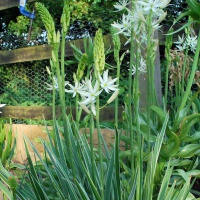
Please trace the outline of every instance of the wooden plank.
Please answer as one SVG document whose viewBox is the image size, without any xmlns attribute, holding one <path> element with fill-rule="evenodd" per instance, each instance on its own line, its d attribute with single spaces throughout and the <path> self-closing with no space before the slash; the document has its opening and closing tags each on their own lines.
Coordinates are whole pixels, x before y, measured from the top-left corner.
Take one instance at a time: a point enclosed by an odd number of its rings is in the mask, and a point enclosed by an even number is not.
<svg viewBox="0 0 200 200">
<path fill-rule="evenodd" d="M 52 49 L 50 45 L 46 44 L 44 45 L 40 45 L 31 47 L 21 48 L 13 50 L 7 51 L 0 51 L 0 64 L 8 64 L 22 62 L 38 60 L 42 60 L 51 58 L 51 51 Z M 84 50 L 83 39 L 77 39 L 79 40 L 67 41 L 66 44 L 66 50 L 65 55 L 66 57 L 71 56 L 73 56 L 73 50 L 70 45 L 70 42 L 75 45 L 83 51 Z M 111 35 L 106 35 L 105 37 L 104 35 L 104 40 L 105 48 L 109 48 L 113 49 L 113 47 Z M 124 49 L 128 48 L 128 44 L 127 46 L 124 46 L 125 41 L 126 43 L 126 38 L 123 36 L 121 36 L 122 48 Z"/>
<path fill-rule="evenodd" d="M 19 0 L 1 0 L 0 3 L 0 10 L 2 10 L 17 6 L 19 6 Z M 27 2 L 32 2 L 37 0 L 27 0 Z"/>
<path fill-rule="evenodd" d="M 1 116 L 6 118 L 19 119 L 48 119 L 46 120 L 52 119 L 52 107 L 50 106 L 7 106 L 3 108 L 2 107 L 2 112 Z M 61 111 L 60 107 L 57 107 L 56 112 L 56 116 L 59 117 L 61 112 Z"/>
<path fill-rule="evenodd" d="M 6 106 L 0 110 L 2 111 L 1 117 L 7 118 L 18 119 L 41 119 L 52 120 L 52 107 L 50 106 Z M 100 111 L 100 120 L 103 121 L 113 121 L 115 116 L 114 111 L 114 107 L 110 106 L 109 108 L 109 106 L 104 108 Z M 67 114 L 72 113 L 72 115 L 75 119 L 75 107 L 68 107 L 67 106 L 66 111 Z M 61 115 L 61 107 L 57 106 L 56 109 L 56 118 L 60 117 Z M 122 118 L 122 114 L 123 108 L 121 107 L 119 107 L 119 119 L 121 122 Z M 87 114 L 83 111 L 81 118 L 83 119 L 86 115 Z"/>
</svg>

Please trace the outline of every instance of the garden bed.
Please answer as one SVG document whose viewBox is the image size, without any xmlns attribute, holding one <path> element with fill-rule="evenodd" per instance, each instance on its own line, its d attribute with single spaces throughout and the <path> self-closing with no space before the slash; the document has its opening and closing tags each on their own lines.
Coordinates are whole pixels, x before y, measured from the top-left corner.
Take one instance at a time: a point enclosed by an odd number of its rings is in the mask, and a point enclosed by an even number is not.
<svg viewBox="0 0 200 200">
<path fill-rule="evenodd" d="M 26 163 L 27 159 L 24 143 L 24 138 L 28 138 L 34 145 L 38 151 L 42 156 L 43 152 L 43 145 L 39 142 L 39 138 L 43 139 L 44 140 L 48 140 L 48 137 L 45 131 L 47 131 L 46 130 L 45 126 L 37 125 L 31 125 L 17 124 L 13 124 L 12 127 L 13 137 L 16 137 L 16 142 L 17 144 L 15 152 L 15 155 L 13 159 L 13 162 L 22 163 L 20 164 Z M 101 129 L 102 134 L 105 140 L 109 147 L 111 146 L 108 144 L 113 144 L 114 142 L 114 136 L 115 132 L 113 130 L 109 129 Z M 95 128 L 94 133 L 94 146 L 97 147 L 98 142 L 97 131 Z M 33 150 L 29 147 L 29 152 L 34 161 L 34 155 Z M 89 129 L 88 128 L 80 130 L 83 133 L 89 133 Z M 5 126 L 7 130 L 9 129 L 9 125 L 7 123 Z M 48 126 L 48 130 L 52 130 L 52 126 Z M 123 144 L 121 142 L 121 148 L 123 148 Z"/>
</svg>

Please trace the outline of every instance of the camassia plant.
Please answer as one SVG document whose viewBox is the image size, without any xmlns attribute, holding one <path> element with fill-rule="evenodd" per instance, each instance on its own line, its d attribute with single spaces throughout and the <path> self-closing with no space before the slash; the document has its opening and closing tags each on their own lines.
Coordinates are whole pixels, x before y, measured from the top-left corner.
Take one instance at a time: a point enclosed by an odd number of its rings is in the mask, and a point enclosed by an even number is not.
<svg viewBox="0 0 200 200">
<path fill-rule="evenodd" d="M 105 53 L 102 29 L 97 30 L 94 40 L 92 62 L 86 50 L 79 58 L 79 62 L 73 83 L 68 82 L 65 78 L 65 40 L 70 22 L 70 15 L 69 2 L 65 0 L 61 20 L 62 31 L 56 31 L 53 19 L 47 9 L 40 3 L 36 3 L 36 8 L 47 30 L 49 43 L 52 47 L 52 57 L 50 61 L 50 65 L 47 70 L 52 80 L 52 85 L 48 85 L 53 94 L 53 130 L 49 131 L 47 126 L 48 141 L 40 140 L 44 147 L 44 156 L 40 155 L 32 143 L 25 137 L 25 143 L 28 161 L 23 178 L 16 178 L 1 165 L 0 178 L 4 183 L 0 184 L 8 198 L 25 200 L 30 199 L 46 199 L 123 200 L 148 200 L 152 199 L 165 200 L 171 200 L 196 199 L 190 192 L 193 183 L 191 177 L 199 174 L 199 170 L 194 170 L 198 159 L 192 162 L 184 159 L 198 154 L 199 146 L 191 143 L 199 138 L 198 133 L 190 135 L 190 131 L 199 118 L 199 113 L 191 113 L 191 107 L 196 100 L 195 95 L 185 109 L 181 109 L 175 121 L 170 121 L 167 111 L 157 107 L 154 82 L 154 62 L 158 41 L 153 38 L 154 32 L 167 14 L 162 10 L 168 5 L 169 1 L 158 0 L 154 2 L 150 0 L 142 1 L 130 1 L 126 0 L 120 1 L 114 7 L 120 11 L 124 11 L 121 23 L 114 23 L 111 32 L 113 38 L 114 54 L 116 65 L 116 78 L 110 78 L 109 69 L 105 69 Z M 118 126 L 118 102 L 120 67 L 124 54 L 120 55 L 120 41 L 118 33 L 124 34 L 130 44 L 129 88 L 125 96 L 124 129 L 120 130 Z M 110 151 L 101 131 L 100 126 L 100 96 L 104 91 L 110 95 L 105 106 L 115 101 L 115 141 Z M 148 83 L 148 103 L 147 108 L 143 113 L 139 107 L 140 98 L 139 83 L 139 73 L 147 73 Z M 66 115 L 65 95 L 71 95 L 76 98 L 76 120 L 71 115 Z M 84 120 L 89 127 L 89 138 L 80 132 L 80 114 L 83 110 L 88 114 Z M 61 119 L 56 120 L 55 98 L 58 91 L 62 110 Z M 31 158 L 27 147 L 29 143 L 39 160 L 35 162 Z M 98 135 L 98 145 L 96 150 L 93 144 L 94 127 L 96 127 Z M 125 149 L 121 150 L 120 145 L 121 141 L 125 141 Z M 146 55 L 141 54 L 142 50 L 146 50 Z M 132 8 L 128 7 L 132 2 Z"/>
</svg>

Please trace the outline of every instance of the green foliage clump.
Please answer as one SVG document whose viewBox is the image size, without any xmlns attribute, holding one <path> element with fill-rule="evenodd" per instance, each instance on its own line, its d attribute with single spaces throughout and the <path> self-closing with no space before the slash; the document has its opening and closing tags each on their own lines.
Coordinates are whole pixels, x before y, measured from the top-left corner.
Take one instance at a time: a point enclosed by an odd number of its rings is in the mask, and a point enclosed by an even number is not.
<svg viewBox="0 0 200 200">
<path fill-rule="evenodd" d="M 30 21 L 27 17 L 23 16 L 19 16 L 18 15 L 17 20 L 15 23 L 12 19 L 10 22 L 8 26 L 8 30 L 18 36 L 22 35 L 22 34 L 27 32 L 27 28 L 28 29 L 30 25 Z"/>
</svg>

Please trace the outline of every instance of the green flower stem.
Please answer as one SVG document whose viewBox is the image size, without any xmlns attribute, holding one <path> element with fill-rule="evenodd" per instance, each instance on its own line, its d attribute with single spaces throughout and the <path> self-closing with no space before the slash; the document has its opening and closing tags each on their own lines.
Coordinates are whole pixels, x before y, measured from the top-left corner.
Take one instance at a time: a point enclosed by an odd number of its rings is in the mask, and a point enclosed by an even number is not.
<svg viewBox="0 0 200 200">
<path fill-rule="evenodd" d="M 61 46 L 61 76 L 62 84 L 62 88 L 65 88 L 65 66 L 64 68 L 65 64 L 64 66 L 65 56 L 65 46 L 66 42 L 65 38 L 66 34 L 62 29 L 62 33 Z M 64 101 L 65 99 L 65 95 L 63 95 Z M 65 93 L 64 90 L 63 92 Z"/>
<path fill-rule="evenodd" d="M 165 111 L 167 110 L 168 100 L 168 95 L 169 79 L 169 72 L 171 61 L 170 50 L 172 46 L 173 42 L 173 35 L 167 35 L 166 38 L 165 44 L 165 48 L 166 64 L 165 80 L 165 85 L 164 106 Z M 171 33 L 173 30 L 171 27 L 168 32 L 169 33 Z"/>
<path fill-rule="evenodd" d="M 56 57 L 56 62 L 54 62 L 56 68 L 56 72 L 58 80 L 59 92 L 60 102 L 62 110 L 62 115 L 64 130 L 64 137 L 66 138 L 69 155 L 69 162 L 71 166 L 72 170 L 72 174 L 74 178 L 76 177 L 74 163 L 73 161 L 72 146 L 69 133 L 68 131 L 67 122 L 66 108 L 65 99 L 65 89 L 63 83 L 62 78 L 64 75 L 62 69 L 60 71 L 60 67 L 58 59 L 58 50 L 54 50 L 54 53 Z M 63 50 L 65 53 L 65 48 L 61 48 L 61 55 L 63 55 Z M 62 41 L 64 41 L 63 38 L 65 38 L 64 34 L 63 36 L 62 34 Z M 64 56 L 62 56 L 62 59 L 64 59 Z M 61 61 L 61 63 L 63 62 L 64 64 L 64 61 Z M 60 46 L 64 46 L 63 44 Z"/>
<path fill-rule="evenodd" d="M 191 89 L 195 75 L 196 69 L 197 71 L 199 57 L 200 49 L 200 32 L 199 30 L 197 45 L 195 53 L 192 67 L 192 72 L 191 70 L 190 77 L 188 83 L 186 87 L 186 90 L 184 94 L 183 99 L 179 108 L 179 111 L 181 111 L 185 106 L 191 91 Z"/>
<path fill-rule="evenodd" d="M 149 15 L 148 22 L 148 28 L 147 33 L 148 31 L 147 40 L 147 85 L 148 83 L 147 88 L 147 135 L 148 135 L 147 139 L 148 143 L 147 144 L 148 152 L 150 152 L 150 128 L 151 112 L 150 107 L 153 105 L 154 91 L 152 91 L 152 86 L 154 83 L 154 73 L 152 76 L 153 71 L 155 71 L 151 69 L 155 66 L 152 66 L 152 31 L 152 10 Z"/>
<path fill-rule="evenodd" d="M 90 143 L 91 157 L 92 171 L 92 179 L 94 183 L 95 186 L 95 166 L 94 153 L 93 140 L 94 126 L 94 121 L 93 116 L 91 111 L 90 116 Z"/>
<path fill-rule="evenodd" d="M 187 62 L 189 48 L 187 47 L 184 58 L 184 62 L 182 74 L 181 87 L 181 98 L 183 98 L 184 94 L 185 87 L 185 83 L 184 78 L 185 80 L 185 74 Z"/>
<path fill-rule="evenodd" d="M 168 88 L 169 80 L 168 82 L 169 75 L 170 61 L 170 55 L 168 55 L 167 58 L 166 68 L 165 77 L 165 109 L 167 109 L 168 99 L 167 100 L 168 96 Z"/>
<path fill-rule="evenodd" d="M 115 100 L 115 126 L 118 130 L 118 110 L 119 100 L 118 95 Z M 117 67 L 117 78 L 118 78 L 116 82 L 117 85 L 119 85 L 120 73 L 120 63 L 119 52 L 118 52 Z"/>
<path fill-rule="evenodd" d="M 56 101 L 55 103 L 56 95 L 56 90 L 54 86 L 55 85 L 53 77 L 54 77 L 55 73 L 54 66 L 50 67 L 52 68 L 52 81 L 53 89 L 52 100 L 53 106 L 52 107 L 53 119 L 57 118 L 56 117 L 55 112 L 56 107 L 55 109 Z"/>
<path fill-rule="evenodd" d="M 131 35 L 130 52 L 130 58 L 129 75 L 129 79 L 128 96 L 128 112 L 129 118 L 128 116 L 129 124 L 130 137 L 131 147 L 131 162 L 132 176 L 134 177 L 135 170 L 134 169 L 134 137 L 134 133 L 132 123 L 133 125 L 132 112 L 132 80 L 132 73 L 134 57 L 134 43 L 135 41 L 134 32 L 135 31 L 131 30 Z"/>
<path fill-rule="evenodd" d="M 104 199 L 104 183 L 103 185 L 104 181 L 104 177 L 103 162 L 103 158 L 102 145 L 101 138 L 100 123 L 99 124 L 100 120 L 99 118 L 100 114 L 99 102 L 100 103 L 99 97 L 97 97 L 96 102 L 96 124 L 98 136 L 98 151 L 99 155 L 100 167 L 100 181 L 101 179 L 100 188 L 101 191 L 100 191 L 102 199 Z"/>
<path fill-rule="evenodd" d="M 79 114 L 78 103 L 79 99 L 79 95 L 77 92 L 76 97 L 76 101 L 75 105 L 76 113 L 76 121 L 78 128 L 79 126 Z"/>
<path fill-rule="evenodd" d="M 143 172 L 142 165 L 142 157 L 143 147 L 141 144 L 141 135 L 140 130 L 139 113 L 139 68 L 139 58 L 140 60 L 139 51 L 139 47 L 137 43 L 136 44 L 135 46 L 136 50 L 136 70 L 134 78 L 134 83 L 133 87 L 134 95 L 134 116 L 136 127 L 137 143 L 139 152 L 137 166 L 138 166 L 138 170 L 137 183 L 140 183 L 137 185 L 136 192 L 136 200 L 138 200 L 142 199 L 142 170 Z"/>
</svg>

